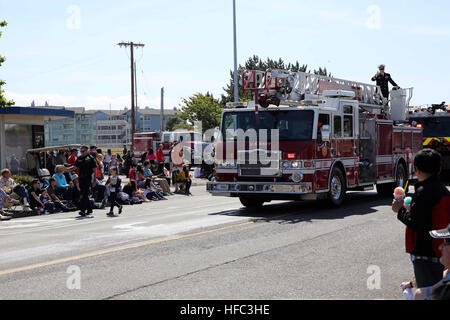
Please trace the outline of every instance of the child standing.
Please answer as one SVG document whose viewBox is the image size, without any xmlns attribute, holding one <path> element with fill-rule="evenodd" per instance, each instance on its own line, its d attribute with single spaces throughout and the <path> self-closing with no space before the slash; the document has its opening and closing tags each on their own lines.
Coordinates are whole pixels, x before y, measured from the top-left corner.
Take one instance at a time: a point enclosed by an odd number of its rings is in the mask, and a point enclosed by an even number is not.
<svg viewBox="0 0 450 320">
<path fill-rule="evenodd" d="M 119 209 L 119 214 L 123 213 L 122 212 L 123 207 L 117 201 L 117 195 L 119 194 L 121 185 L 121 181 L 117 167 L 111 167 L 110 170 L 110 175 L 108 179 L 106 184 L 110 192 L 109 195 L 109 201 L 111 205 L 110 212 L 106 215 L 110 216 L 114 216 L 114 214 L 113 210 L 116 205 Z"/>
<path fill-rule="evenodd" d="M 441 155 L 436 151 L 429 149 L 424 149 L 415 156 L 414 163 L 415 171 L 418 178 L 418 182 L 415 186 L 415 192 L 412 198 L 412 203 L 409 212 L 404 206 L 403 200 L 393 200 L 392 209 L 397 215 L 397 219 L 407 226 L 406 235 L 406 250 L 410 255 L 418 287 L 428 287 L 433 285 L 441 280 L 444 267 L 439 260 L 438 254 L 433 246 L 433 240 L 429 232 L 433 230 L 433 210 L 441 201 L 444 196 L 450 196 L 450 193 L 444 184 L 440 181 L 439 176 L 441 169 Z"/>
</svg>

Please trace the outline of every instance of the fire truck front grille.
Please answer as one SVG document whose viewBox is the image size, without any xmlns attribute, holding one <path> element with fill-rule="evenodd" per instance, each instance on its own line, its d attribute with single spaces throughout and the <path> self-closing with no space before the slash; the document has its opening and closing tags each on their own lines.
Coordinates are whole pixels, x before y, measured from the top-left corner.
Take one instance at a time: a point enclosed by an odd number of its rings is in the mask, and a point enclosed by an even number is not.
<svg viewBox="0 0 450 320">
<path fill-rule="evenodd" d="M 280 153 L 276 152 L 275 156 L 271 153 L 266 151 L 256 150 L 251 151 L 241 151 L 238 156 L 239 162 L 238 168 L 239 176 L 248 177 L 278 177 L 281 175 L 280 164 Z"/>
</svg>

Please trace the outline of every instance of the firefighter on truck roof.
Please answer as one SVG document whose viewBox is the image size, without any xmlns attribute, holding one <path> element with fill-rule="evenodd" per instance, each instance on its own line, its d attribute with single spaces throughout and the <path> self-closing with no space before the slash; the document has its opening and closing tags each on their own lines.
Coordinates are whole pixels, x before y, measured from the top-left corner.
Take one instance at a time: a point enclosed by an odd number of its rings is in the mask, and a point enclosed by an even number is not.
<svg viewBox="0 0 450 320">
<path fill-rule="evenodd" d="M 385 73 L 385 65 L 381 64 L 383 65 L 378 66 L 379 70 L 375 76 L 370 80 L 375 81 L 376 81 L 377 85 L 380 86 L 382 93 L 384 98 L 389 98 L 389 90 L 388 83 L 390 82 L 394 87 L 398 87 L 398 86 L 394 81 L 389 73 Z"/>
</svg>

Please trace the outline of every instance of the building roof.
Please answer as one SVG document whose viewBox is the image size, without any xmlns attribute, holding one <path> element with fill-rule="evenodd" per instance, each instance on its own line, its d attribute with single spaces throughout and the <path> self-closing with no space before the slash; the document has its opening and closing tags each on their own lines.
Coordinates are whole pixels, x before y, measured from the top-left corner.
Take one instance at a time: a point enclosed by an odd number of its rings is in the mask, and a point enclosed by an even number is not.
<svg viewBox="0 0 450 320">
<path fill-rule="evenodd" d="M 126 107 L 122 109 L 118 110 L 100 109 L 87 109 L 84 107 L 76 107 L 54 106 L 40 106 L 36 108 L 46 109 L 67 110 L 72 111 L 76 114 L 87 114 L 92 115 L 98 112 L 102 112 L 106 114 L 106 115 L 117 116 L 125 115 L 132 110 Z M 160 108 L 147 107 L 143 108 L 137 108 L 136 111 L 144 115 L 160 115 Z M 172 109 L 164 109 L 164 116 L 170 116 L 175 115 L 176 110 Z M 30 106 L 25 108 L 31 108 Z"/>
<path fill-rule="evenodd" d="M 146 107 L 144 108 L 138 108 L 136 111 L 141 114 L 146 115 L 160 115 L 161 110 L 158 108 L 152 108 Z M 172 109 L 164 109 L 164 115 L 175 115 L 175 113 L 176 111 Z M 126 110 L 125 113 L 127 113 L 131 111 L 132 110 Z"/>
<path fill-rule="evenodd" d="M 74 118 L 74 111 L 67 110 L 48 108 L 25 107 L 11 106 L 13 107 L 0 108 L 0 114 L 11 115 L 18 115 L 37 116 L 49 118 Z"/>
</svg>

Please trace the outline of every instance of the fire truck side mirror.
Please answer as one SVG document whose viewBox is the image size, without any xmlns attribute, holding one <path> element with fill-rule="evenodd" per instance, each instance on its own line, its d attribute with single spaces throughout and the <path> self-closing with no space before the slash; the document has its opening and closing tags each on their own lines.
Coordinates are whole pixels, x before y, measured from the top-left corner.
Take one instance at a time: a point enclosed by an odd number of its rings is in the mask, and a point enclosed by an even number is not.
<svg viewBox="0 0 450 320">
<path fill-rule="evenodd" d="M 321 138 L 323 142 L 329 142 L 330 140 L 330 126 L 328 125 L 323 125 L 321 128 Z"/>
</svg>

